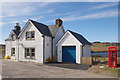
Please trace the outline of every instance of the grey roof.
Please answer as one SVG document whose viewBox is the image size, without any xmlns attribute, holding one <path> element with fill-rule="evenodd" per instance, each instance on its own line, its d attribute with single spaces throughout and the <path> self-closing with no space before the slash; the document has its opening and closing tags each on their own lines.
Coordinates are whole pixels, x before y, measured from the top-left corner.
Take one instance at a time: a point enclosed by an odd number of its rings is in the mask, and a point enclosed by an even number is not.
<svg viewBox="0 0 120 80">
<path fill-rule="evenodd" d="M 50 25 L 48 26 L 52 34 L 52 36 L 55 36 L 56 32 L 58 31 L 59 27 L 57 27 L 54 25 Z"/>
<path fill-rule="evenodd" d="M 52 35 L 47 25 L 41 23 L 31 20 L 30 20 L 34 25 L 41 33 L 41 34 L 52 37 Z"/>
<path fill-rule="evenodd" d="M 68 30 L 76 39 L 84 45 L 91 45 L 91 43 L 86 40 L 83 36 L 70 30 Z"/>
<path fill-rule="evenodd" d="M 21 31 L 13 30 L 14 33 L 18 36 L 20 32 Z"/>
<path fill-rule="evenodd" d="M 8 38 L 4 40 L 7 41 L 11 41 L 11 35 L 15 34 L 18 38 L 18 34 L 19 35 L 21 31 L 13 30 L 12 30 Z"/>
</svg>

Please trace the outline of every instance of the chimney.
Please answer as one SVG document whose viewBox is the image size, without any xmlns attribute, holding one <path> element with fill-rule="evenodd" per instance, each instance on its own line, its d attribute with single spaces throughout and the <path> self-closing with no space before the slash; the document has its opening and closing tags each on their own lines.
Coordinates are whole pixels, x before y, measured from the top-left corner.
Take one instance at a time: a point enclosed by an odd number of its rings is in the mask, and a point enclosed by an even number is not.
<svg viewBox="0 0 120 80">
<path fill-rule="evenodd" d="M 21 30 L 21 26 L 20 28 L 19 23 L 16 23 L 15 27 L 14 25 L 14 30 L 19 31 Z"/>
<path fill-rule="evenodd" d="M 19 23 L 16 23 L 16 26 L 19 26 Z"/>
<path fill-rule="evenodd" d="M 56 21 L 56 27 L 60 27 L 62 25 L 63 21 L 59 18 L 57 19 L 56 19 L 55 23 Z"/>
</svg>

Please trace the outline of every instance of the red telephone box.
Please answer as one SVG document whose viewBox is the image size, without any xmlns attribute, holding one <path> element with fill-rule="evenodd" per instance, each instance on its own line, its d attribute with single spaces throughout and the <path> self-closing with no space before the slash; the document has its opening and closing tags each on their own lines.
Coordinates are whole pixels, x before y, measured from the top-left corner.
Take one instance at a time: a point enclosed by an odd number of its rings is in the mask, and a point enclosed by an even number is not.
<svg viewBox="0 0 120 80">
<path fill-rule="evenodd" d="M 108 66 L 113 68 L 117 68 L 117 48 L 115 47 L 109 47 L 108 50 Z"/>
</svg>

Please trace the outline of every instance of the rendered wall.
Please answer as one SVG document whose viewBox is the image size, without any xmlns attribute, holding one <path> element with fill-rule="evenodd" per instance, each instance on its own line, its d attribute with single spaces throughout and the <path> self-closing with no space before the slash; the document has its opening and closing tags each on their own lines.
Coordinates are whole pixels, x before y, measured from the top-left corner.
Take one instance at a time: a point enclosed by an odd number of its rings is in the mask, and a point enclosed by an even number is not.
<svg viewBox="0 0 120 80">
<path fill-rule="evenodd" d="M 52 38 L 48 36 L 45 36 L 45 42 L 44 55 L 44 61 L 46 61 L 48 57 L 49 58 L 51 59 L 51 47 L 52 43 L 50 42 L 52 42 Z"/>
<path fill-rule="evenodd" d="M 85 45 L 83 48 L 83 57 L 90 57 L 91 55 L 91 49 L 90 45 Z"/>
<path fill-rule="evenodd" d="M 64 33 L 61 27 L 60 27 L 56 34 L 54 39 L 53 42 L 53 47 L 54 53 L 53 51 L 53 56 L 57 56 L 57 46 L 56 45 L 57 43 L 64 34 Z"/>
<path fill-rule="evenodd" d="M 80 42 L 75 39 L 72 35 L 68 34 L 64 37 L 64 38 L 58 45 L 58 62 L 62 62 L 62 46 L 76 46 L 76 63 L 80 64 L 81 63 L 80 59 L 81 60 L 80 58 L 82 55 L 81 56 L 82 52 L 82 47 Z"/>
<path fill-rule="evenodd" d="M 19 50 L 19 61 L 29 61 L 43 63 L 43 39 L 42 34 L 38 31 L 36 27 L 34 27 L 30 22 L 30 24 L 26 26 L 29 26 L 25 29 L 20 37 L 19 42 L 19 46 L 18 44 Z M 35 48 L 35 60 L 29 59 L 25 59 L 25 48 Z M 27 31 L 35 31 L 35 40 L 26 40 L 26 36 L 25 38 L 26 34 Z"/>
</svg>

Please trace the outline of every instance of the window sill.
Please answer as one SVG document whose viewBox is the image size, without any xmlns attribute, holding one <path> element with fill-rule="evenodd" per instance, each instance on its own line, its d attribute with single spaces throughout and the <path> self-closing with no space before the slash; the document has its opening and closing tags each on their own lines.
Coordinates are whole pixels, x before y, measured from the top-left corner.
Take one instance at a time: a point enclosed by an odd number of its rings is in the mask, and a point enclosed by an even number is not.
<svg viewBox="0 0 120 80">
<path fill-rule="evenodd" d="M 24 59 L 28 59 L 37 60 L 35 58 L 26 58 Z"/>
<path fill-rule="evenodd" d="M 16 55 L 12 55 L 10 56 L 14 56 Z"/>
<path fill-rule="evenodd" d="M 36 40 L 34 39 L 25 39 L 29 41 L 30 40 Z"/>
</svg>

